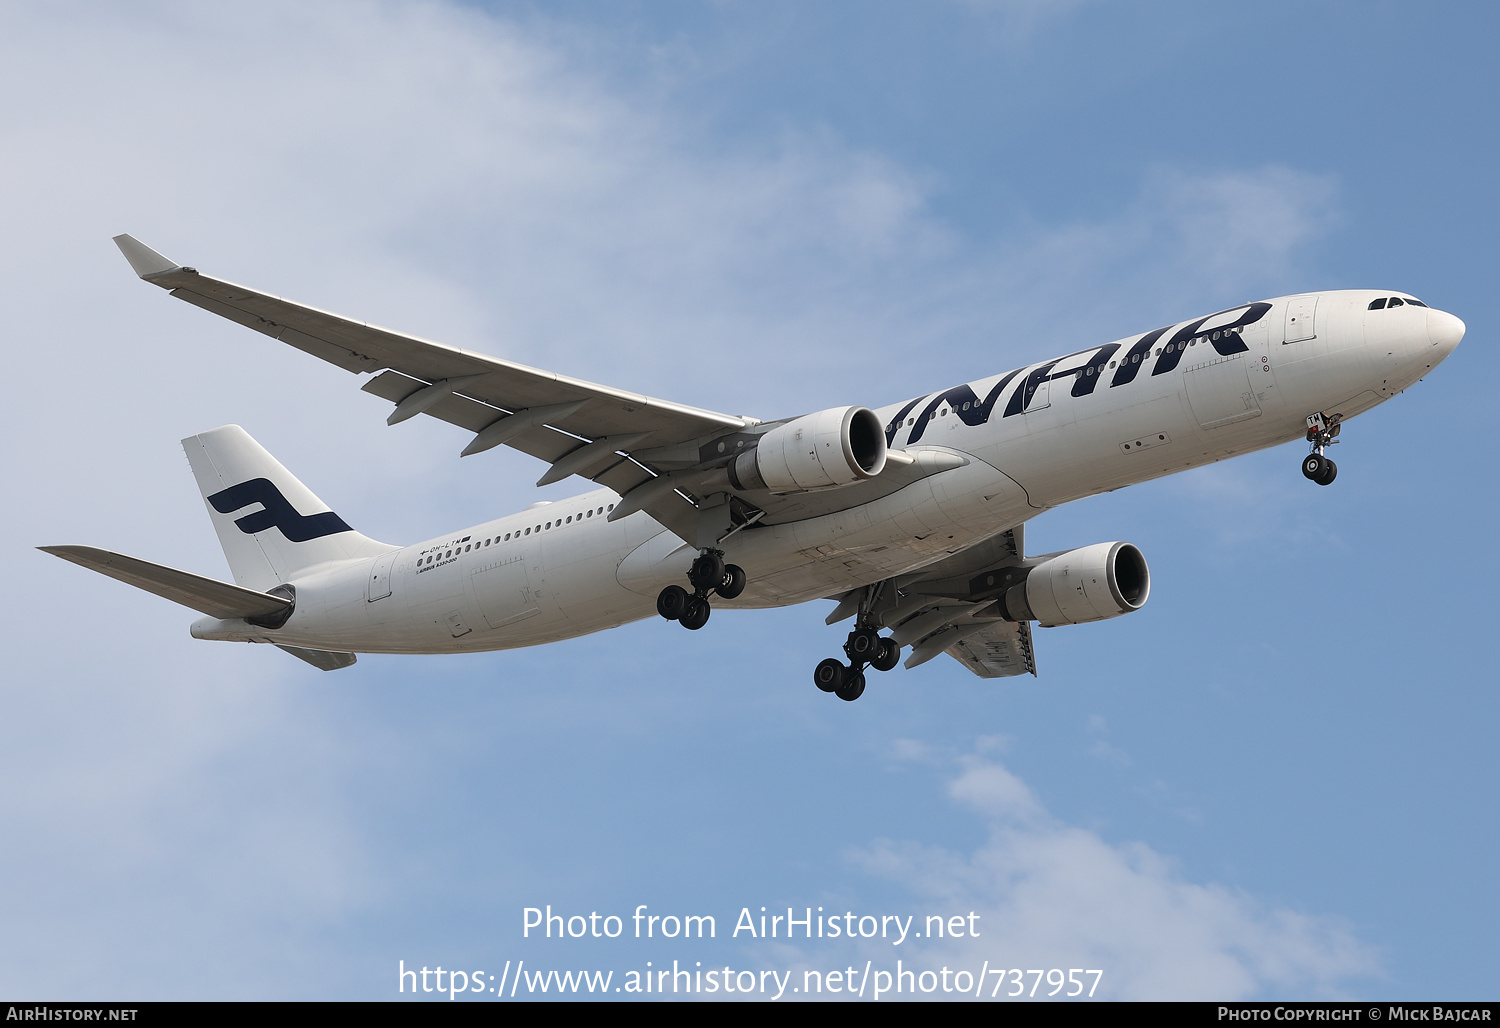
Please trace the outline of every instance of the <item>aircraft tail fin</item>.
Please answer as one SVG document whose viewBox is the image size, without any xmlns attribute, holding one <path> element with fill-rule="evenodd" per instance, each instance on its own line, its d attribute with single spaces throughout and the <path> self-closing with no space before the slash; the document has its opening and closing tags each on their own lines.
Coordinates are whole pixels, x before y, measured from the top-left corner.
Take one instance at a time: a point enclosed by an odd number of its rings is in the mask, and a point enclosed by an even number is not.
<svg viewBox="0 0 1500 1028">
<path fill-rule="evenodd" d="M 298 572 L 318 564 L 378 555 L 394 548 L 356 532 L 238 425 L 229 425 L 186 438 L 182 442 L 237 585 L 262 591 L 294 577 Z"/>
</svg>

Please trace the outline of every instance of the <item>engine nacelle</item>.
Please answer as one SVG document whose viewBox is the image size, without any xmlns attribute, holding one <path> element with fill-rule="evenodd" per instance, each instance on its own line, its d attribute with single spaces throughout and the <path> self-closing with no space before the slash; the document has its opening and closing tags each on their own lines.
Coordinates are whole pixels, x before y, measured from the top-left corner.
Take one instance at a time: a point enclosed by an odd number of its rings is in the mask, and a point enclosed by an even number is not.
<svg viewBox="0 0 1500 1028">
<path fill-rule="evenodd" d="M 792 493 L 831 488 L 878 476 L 886 465 L 887 447 L 884 427 L 877 415 L 868 408 L 854 406 L 835 408 L 799 417 L 760 436 L 754 448 L 740 453 L 726 469 L 730 483 L 737 490 L 768 490 L 775 493 Z"/>
<path fill-rule="evenodd" d="M 1091 622 L 1115 617 L 1140 609 L 1148 599 L 1150 584 L 1148 567 L 1139 549 L 1126 542 L 1105 542 L 1067 551 L 1052 557 L 1031 568 L 1024 582 L 1011 587 L 1001 599 L 1008 618 L 1018 621 L 1036 620 L 1044 627 Z"/>
</svg>

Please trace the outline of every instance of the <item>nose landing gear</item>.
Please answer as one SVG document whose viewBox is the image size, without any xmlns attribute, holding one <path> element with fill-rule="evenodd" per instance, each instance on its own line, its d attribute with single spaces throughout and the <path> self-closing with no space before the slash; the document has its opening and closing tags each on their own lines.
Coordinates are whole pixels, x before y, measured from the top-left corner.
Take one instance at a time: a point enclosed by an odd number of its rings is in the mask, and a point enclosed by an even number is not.
<svg viewBox="0 0 1500 1028">
<path fill-rule="evenodd" d="M 657 613 L 665 619 L 678 621 L 686 628 L 693 630 L 701 629 L 708 621 L 711 612 L 709 594 L 716 593 L 726 599 L 732 599 L 743 593 L 747 580 L 746 573 L 737 565 L 724 563 L 722 550 L 704 549 L 694 561 L 688 574 L 689 581 L 693 588 L 692 593 L 678 585 L 667 586 L 660 592 L 657 602 Z"/>
<path fill-rule="evenodd" d="M 1302 472 L 1306 478 L 1322 486 L 1330 485 L 1337 476 L 1337 465 L 1324 454 L 1326 447 L 1335 444 L 1341 428 L 1341 415 L 1335 414 L 1325 417 L 1321 412 L 1307 417 L 1307 439 L 1313 450 L 1302 462 Z"/>
</svg>

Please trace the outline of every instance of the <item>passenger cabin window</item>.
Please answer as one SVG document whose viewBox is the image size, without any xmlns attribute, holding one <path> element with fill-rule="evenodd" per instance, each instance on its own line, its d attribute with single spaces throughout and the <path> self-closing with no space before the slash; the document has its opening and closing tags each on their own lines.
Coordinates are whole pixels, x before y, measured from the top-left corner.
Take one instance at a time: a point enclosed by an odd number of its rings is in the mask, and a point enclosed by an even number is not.
<svg viewBox="0 0 1500 1028">
<path fill-rule="evenodd" d="M 1376 310 L 1385 308 L 1388 298 L 1382 297 L 1371 301 L 1369 305 L 1368 309 L 1372 310 Z"/>
</svg>

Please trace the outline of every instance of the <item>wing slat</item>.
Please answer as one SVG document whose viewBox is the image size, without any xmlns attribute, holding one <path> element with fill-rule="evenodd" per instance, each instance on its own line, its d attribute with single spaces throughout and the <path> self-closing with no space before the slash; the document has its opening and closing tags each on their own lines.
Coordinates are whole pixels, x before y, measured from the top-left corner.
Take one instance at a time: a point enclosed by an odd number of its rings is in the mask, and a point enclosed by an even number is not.
<svg viewBox="0 0 1500 1028">
<path fill-rule="evenodd" d="M 284 342 L 351 372 L 391 369 L 424 384 L 482 374 L 484 381 L 467 384 L 463 392 L 474 399 L 508 410 L 586 400 L 593 401 L 561 421 L 559 427 L 589 440 L 613 434 L 652 432 L 651 446 L 664 446 L 748 427 L 747 419 L 651 397 L 558 374 L 398 332 L 208 276 L 176 264 L 125 234 L 115 240 L 141 278 L 196 306 Z"/>
<path fill-rule="evenodd" d="M 634 437 L 630 452 L 697 453 L 707 441 L 760 424 L 756 419 L 729 415 L 589 382 L 380 327 L 209 276 L 174 262 L 125 234 L 115 240 L 139 276 L 182 300 L 299 349 L 347 371 L 375 375 L 365 389 L 396 403 L 433 384 L 463 380 L 452 392 L 430 402 L 421 397 L 411 406 L 474 433 L 470 454 L 487 448 L 478 434 L 513 412 L 550 407 L 549 418 L 514 434 L 497 432 L 498 441 L 551 464 L 586 443 L 613 436 Z M 697 537 L 696 509 L 671 489 L 652 491 L 650 501 L 626 502 L 624 509 L 641 509 L 685 539 Z M 633 456 L 596 470 L 592 465 L 577 469 L 622 496 L 666 470 Z M 809 502 L 836 509 L 866 501 L 869 488 L 850 492 L 845 505 L 831 498 L 757 498 L 770 517 L 785 507 L 789 515 L 809 516 Z M 900 466 L 871 486 L 878 494 L 895 490 L 921 474 L 902 475 Z"/>
</svg>

